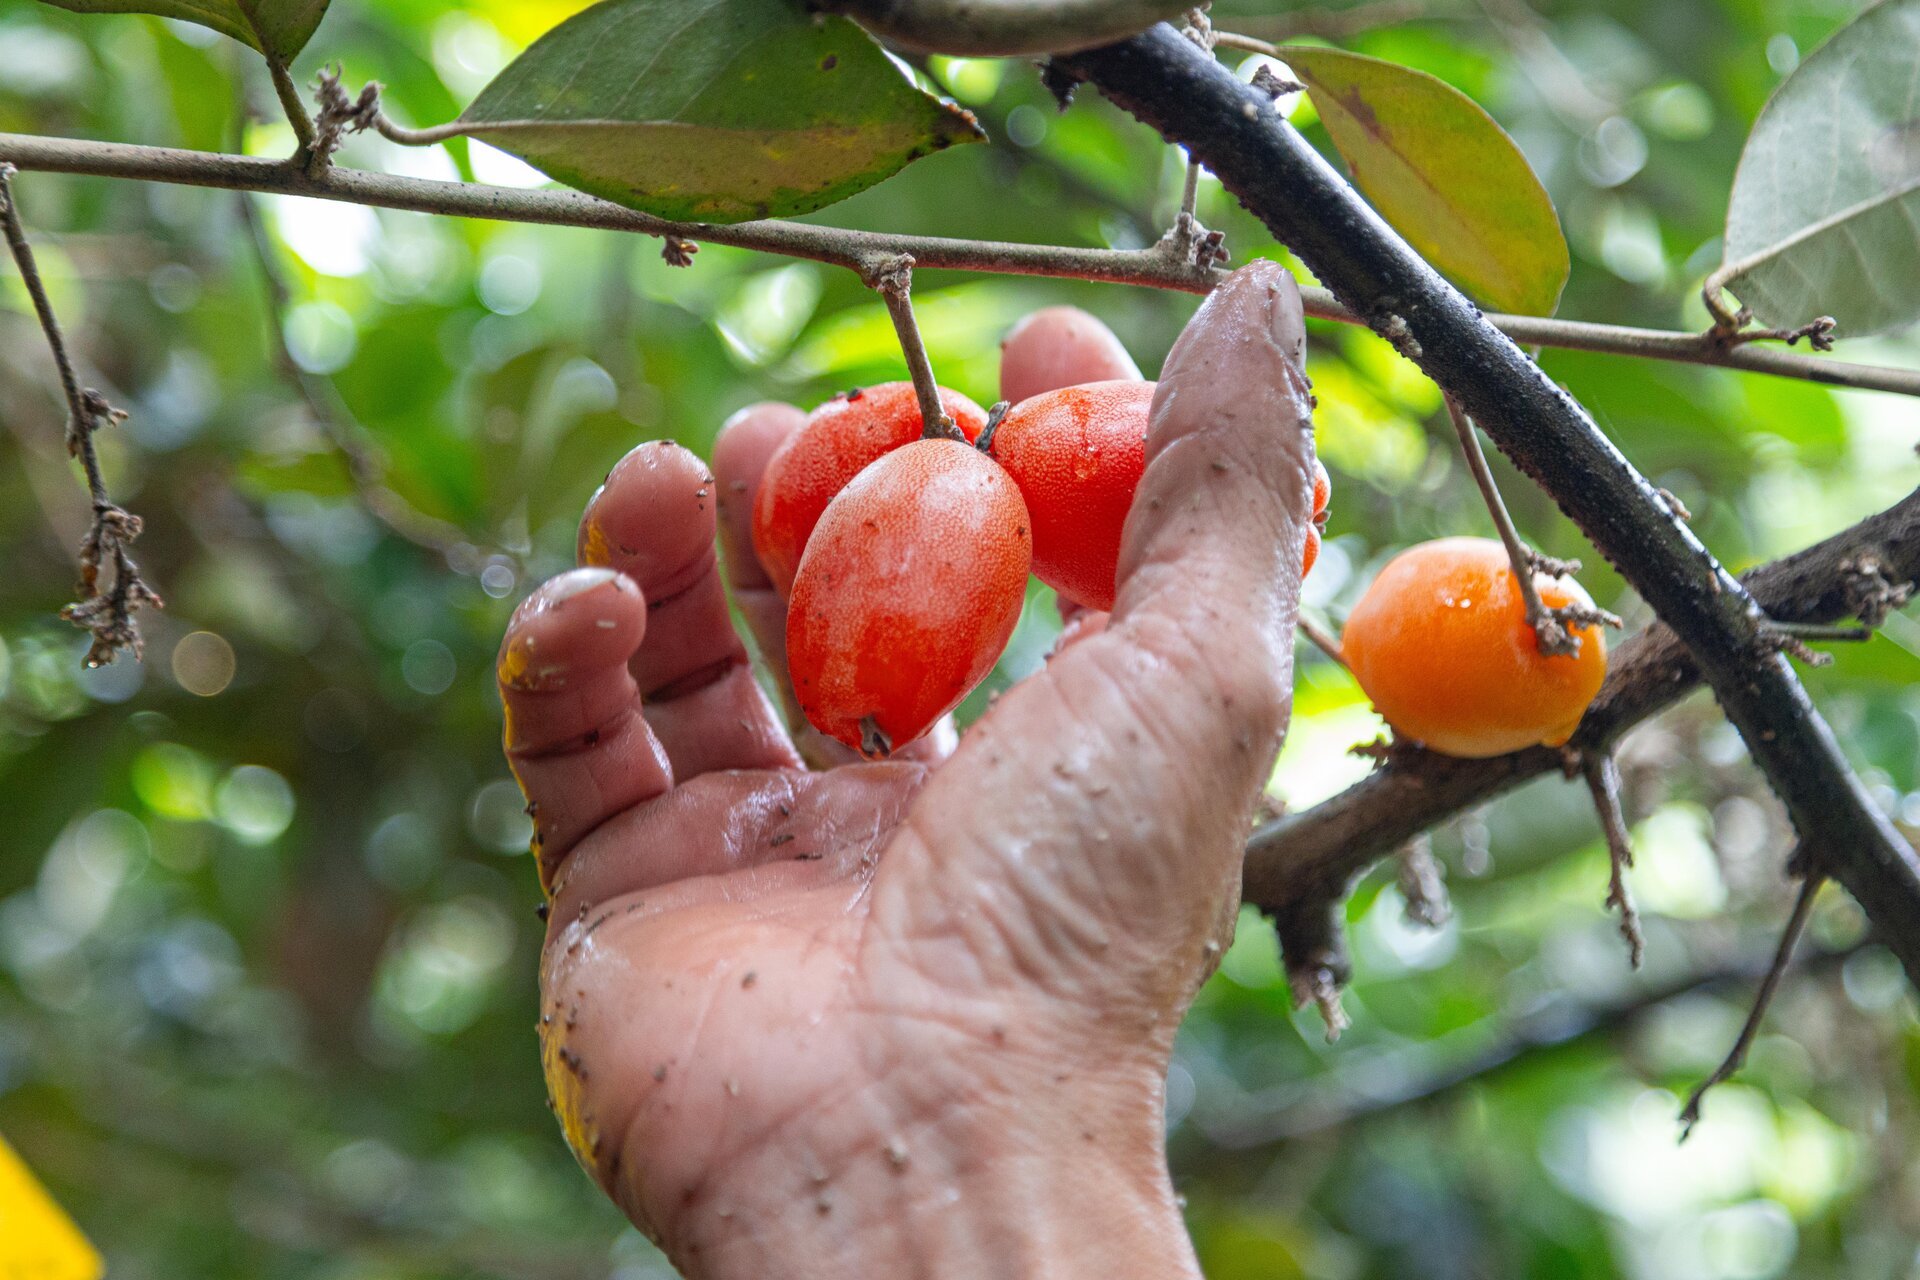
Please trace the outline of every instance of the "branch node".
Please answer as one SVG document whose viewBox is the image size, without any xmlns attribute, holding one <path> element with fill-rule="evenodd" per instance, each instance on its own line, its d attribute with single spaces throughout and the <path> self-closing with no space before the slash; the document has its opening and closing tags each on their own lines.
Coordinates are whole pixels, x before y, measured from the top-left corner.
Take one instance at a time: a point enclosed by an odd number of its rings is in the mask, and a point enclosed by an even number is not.
<svg viewBox="0 0 1920 1280">
<path fill-rule="evenodd" d="M 1620 775 L 1616 761 L 1609 752 L 1591 752 L 1581 754 L 1580 763 L 1591 793 L 1608 849 L 1610 862 L 1609 884 L 1605 904 L 1608 910 L 1618 912 L 1620 932 L 1628 948 L 1631 968 L 1641 968 L 1645 945 L 1639 916 L 1625 875 L 1635 862 L 1620 796 Z"/>
<path fill-rule="evenodd" d="M 350 98 L 343 86 L 341 68 L 321 68 L 314 89 L 319 110 L 315 120 L 315 136 L 307 154 L 306 171 L 308 178 L 318 178 L 330 166 L 333 154 L 338 151 L 347 134 L 377 128 L 381 119 L 380 102 L 381 84 L 369 81 L 355 98 Z"/>
<path fill-rule="evenodd" d="M 1883 624 L 1890 613 L 1903 607 L 1911 600 L 1914 590 L 1913 582 L 1900 581 L 1889 575 L 1888 567 L 1881 556 L 1871 551 L 1863 551 L 1840 561 L 1838 568 L 1849 611 L 1866 627 L 1876 629 Z"/>
<path fill-rule="evenodd" d="M 670 267 L 687 268 L 693 266 L 694 256 L 699 250 L 699 244 L 678 236 L 668 235 L 663 238 L 661 257 Z"/>
<path fill-rule="evenodd" d="M 1252 86 L 1265 92 L 1275 99 L 1304 91 L 1307 86 L 1296 80 L 1282 77 L 1273 71 L 1271 64 L 1262 63 L 1256 70 L 1251 80 Z"/>
<path fill-rule="evenodd" d="M 1679 1117 L 1681 1129 L 1678 1141 L 1685 1142 L 1701 1118 L 1703 1097 L 1716 1085 L 1732 1077 L 1744 1064 L 1764 1018 L 1792 957 L 1792 953 L 1810 918 L 1812 906 L 1825 876 L 1803 869 L 1801 888 L 1788 922 L 1784 928 L 1771 964 L 1760 984 L 1752 1007 L 1732 1048 L 1716 1069 L 1692 1091 Z M 1801 863 L 1801 851 L 1797 851 L 1789 866 Z"/>
<path fill-rule="evenodd" d="M 1693 517 L 1691 512 L 1679 497 L 1664 487 L 1656 488 L 1656 492 L 1671 513 L 1678 519 L 1685 522 L 1691 522 Z"/>
<path fill-rule="evenodd" d="M 1442 868 L 1434 855 L 1430 833 L 1423 832 L 1412 839 L 1397 855 L 1397 884 L 1405 904 L 1405 916 L 1409 921 L 1430 928 L 1439 928 L 1451 918 L 1451 907 Z"/>
</svg>

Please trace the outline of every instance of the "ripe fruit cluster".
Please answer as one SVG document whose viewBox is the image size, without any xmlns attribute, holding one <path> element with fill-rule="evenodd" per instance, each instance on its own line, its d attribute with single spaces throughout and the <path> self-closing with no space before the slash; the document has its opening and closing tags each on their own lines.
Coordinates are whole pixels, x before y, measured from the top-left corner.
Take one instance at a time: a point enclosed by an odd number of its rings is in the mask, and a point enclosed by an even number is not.
<svg viewBox="0 0 1920 1280">
<path fill-rule="evenodd" d="M 787 658 L 797 701 L 815 728 L 871 757 L 881 757 L 925 732 L 986 678 L 1019 618 L 1029 571 L 1074 604 L 1098 610 L 1112 609 L 1123 529 L 1144 469 L 1153 383 L 1118 379 L 1044 391 L 1013 406 L 993 425 L 972 400 L 942 389 L 942 403 L 968 442 L 926 437 L 913 386 L 901 381 L 847 393 L 821 405 L 769 460 L 754 507 L 753 544 L 776 589 L 788 597 Z M 1304 563 L 1311 569 L 1323 525 L 1330 482 L 1316 462 L 1314 525 L 1309 530 Z"/>
<path fill-rule="evenodd" d="M 941 390 L 942 405 L 965 439 L 927 438 L 913 385 L 899 381 L 843 394 L 814 410 L 769 460 L 753 509 L 753 544 L 776 589 L 788 598 L 787 657 L 797 701 L 815 728 L 870 757 L 883 757 L 929 730 L 987 676 L 1018 622 L 1029 572 L 1071 603 L 1099 612 L 1113 609 L 1123 532 L 1144 470 L 1154 383 L 1120 378 L 1037 392 L 992 419 L 967 397 Z M 1347 618 L 1342 655 L 1362 689 L 1398 735 L 1445 754 L 1479 758 L 1568 740 L 1605 677 L 1607 648 L 1597 626 L 1575 627 L 1576 653 L 1543 655 L 1502 543 L 1451 537 L 1410 548 L 1384 567 Z M 1332 485 L 1316 459 L 1302 576 L 1317 562 Z M 1548 608 L 1593 605 L 1578 583 L 1536 575 L 1537 593 Z"/>
</svg>

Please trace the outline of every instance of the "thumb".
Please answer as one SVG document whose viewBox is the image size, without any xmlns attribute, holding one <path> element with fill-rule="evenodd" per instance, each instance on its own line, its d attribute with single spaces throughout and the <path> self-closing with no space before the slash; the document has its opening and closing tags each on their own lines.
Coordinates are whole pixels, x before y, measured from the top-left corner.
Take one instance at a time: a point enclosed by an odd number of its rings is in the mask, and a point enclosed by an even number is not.
<svg viewBox="0 0 1920 1280">
<path fill-rule="evenodd" d="M 911 839 L 890 856 L 899 875 L 876 884 L 876 920 L 895 912 L 903 935 L 936 934 L 929 913 L 960 903 L 981 962 L 1064 992 L 1143 1002 L 1162 1010 L 1185 1001 L 1229 934 L 1252 803 L 1272 766 L 1290 706 L 1291 642 L 1311 500 L 1312 443 L 1298 290 L 1284 268 L 1259 262 L 1232 275 L 1199 310 L 1170 356 L 1151 411 L 1147 465 L 1124 531 L 1117 604 L 1104 630 L 1057 653 L 1043 672 L 1013 688 L 981 719 L 915 802 Z"/>
</svg>

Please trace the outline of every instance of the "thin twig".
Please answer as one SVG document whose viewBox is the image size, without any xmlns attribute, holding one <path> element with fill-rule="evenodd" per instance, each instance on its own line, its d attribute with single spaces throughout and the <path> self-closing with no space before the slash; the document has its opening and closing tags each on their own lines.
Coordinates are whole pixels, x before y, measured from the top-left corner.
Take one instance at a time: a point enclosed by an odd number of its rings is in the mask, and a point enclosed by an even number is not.
<svg viewBox="0 0 1920 1280">
<path fill-rule="evenodd" d="M 420 512 L 386 482 L 382 462 L 361 436 L 363 430 L 351 416 L 331 381 L 305 370 L 294 357 L 285 339 L 285 318 L 292 298 L 252 196 L 243 193 L 239 199 L 239 209 L 266 291 L 270 316 L 269 331 L 275 357 L 284 376 L 306 405 L 310 418 L 344 459 L 362 505 L 387 528 L 405 540 L 455 561 L 476 550 L 472 542 L 458 527 Z"/>
<path fill-rule="evenodd" d="M 1685 1142 L 1701 1118 L 1703 1098 L 1712 1088 L 1733 1076 L 1744 1064 L 1768 1009 L 1792 957 L 1793 951 L 1809 920 L 1813 904 L 1825 877 L 1819 872 L 1809 871 L 1805 875 L 1791 915 L 1782 933 L 1770 967 L 1762 979 L 1750 1012 L 1731 1050 L 1711 1075 L 1693 1090 L 1679 1117 L 1681 1128 L 1680 1141 Z"/>
<path fill-rule="evenodd" d="M 1201 167 L 1198 161 L 1189 154 L 1185 170 L 1182 196 L 1173 222 L 1156 247 L 1180 261 L 1205 269 L 1226 258 L 1223 233 L 1209 232 L 1199 222 L 1196 215 L 1198 185 Z M 1188 11 L 1182 33 L 1200 47 L 1210 52 L 1214 46 L 1214 30 L 1203 6 Z"/>
<path fill-rule="evenodd" d="M 875 257 L 906 252 L 922 268 L 1099 281 L 1205 294 L 1225 273 L 1199 269 L 1154 248 L 1117 250 L 874 233 L 784 220 L 751 221 L 727 225 L 671 222 L 572 191 L 518 189 L 377 173 L 334 166 L 315 178 L 272 158 L 0 133 L 0 158 L 21 168 L 217 188 L 301 195 L 369 206 L 513 222 L 597 228 L 725 245 L 855 269 Z M 1554 318 L 1490 314 L 1485 319 L 1519 343 L 1726 368 L 1837 386 L 1920 397 L 1920 370 L 1849 363 L 1763 345 L 1728 345 L 1710 333 L 1644 329 Z M 1303 288 L 1303 306 L 1308 315 L 1342 323 L 1364 323 L 1324 288 Z"/>
<path fill-rule="evenodd" d="M 31 299 L 56 366 L 69 411 L 66 439 L 69 453 L 81 461 L 92 505 L 92 519 L 79 551 L 81 599 L 62 608 L 63 617 L 94 635 L 85 662 L 90 668 L 110 664 L 122 649 L 140 659 L 144 643 L 133 616 L 142 607 L 162 608 L 162 599 L 145 583 L 127 549 L 140 533 L 141 520 L 111 501 L 100 465 L 94 433 L 99 428 L 125 419 L 127 413 L 112 406 L 98 390 L 81 387 L 20 218 L 10 182 L 16 171 L 12 165 L 0 160 L 0 219 L 10 251 Z M 100 589 L 102 566 L 112 564 L 112 585 L 103 593 Z"/>
<path fill-rule="evenodd" d="M 1588 606 L 1574 605 L 1551 607 L 1542 601 L 1534 575 L 1542 569 L 1558 577 L 1573 572 L 1578 566 L 1543 559 L 1520 539 L 1477 437 L 1474 425 L 1450 396 L 1445 402 L 1469 467 L 1509 557 L 1515 581 L 1523 599 L 1526 619 L 1535 633 L 1540 652 L 1548 656 L 1568 656 L 1578 654 L 1581 642 L 1574 628 L 1601 625 L 1621 626 L 1620 620 L 1612 614 Z"/>
<path fill-rule="evenodd" d="M 909 255 L 897 255 L 871 265 L 862 275 L 881 296 L 891 317 L 914 385 L 922 416 L 924 438 L 957 440 L 965 444 L 965 437 L 944 407 L 926 348 L 918 327 L 911 300 L 911 278 L 914 261 Z"/>
<path fill-rule="evenodd" d="M 1870 640 L 1873 635 L 1873 628 L 1867 625 L 1852 625 L 1769 620 L 1768 628 L 1779 634 L 1805 640 L 1817 640 L 1833 642 L 1862 642 Z"/>
<path fill-rule="evenodd" d="M 1611 751 L 1579 752 L 1580 765 L 1591 794 L 1609 852 L 1610 867 L 1608 891 L 1604 906 L 1619 913 L 1619 930 L 1628 947 L 1631 967 L 1638 969 L 1643 961 L 1645 945 L 1639 917 L 1626 877 L 1635 860 L 1621 802 L 1621 784 L 1617 763 Z"/>
<path fill-rule="evenodd" d="M 266 60 L 276 94 L 296 137 L 298 148 L 297 155 L 309 155 L 315 140 L 315 126 L 303 103 L 298 89 L 286 65 L 276 57 L 269 55 Z"/>
</svg>

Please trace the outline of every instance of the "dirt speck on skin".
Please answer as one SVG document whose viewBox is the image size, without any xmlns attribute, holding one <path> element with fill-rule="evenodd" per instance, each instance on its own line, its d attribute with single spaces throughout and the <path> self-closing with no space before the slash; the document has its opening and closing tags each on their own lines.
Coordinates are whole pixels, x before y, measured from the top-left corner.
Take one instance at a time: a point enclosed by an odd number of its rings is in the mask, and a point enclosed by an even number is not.
<svg viewBox="0 0 1920 1280">
<path fill-rule="evenodd" d="M 657 1082 L 663 1082 L 667 1075 L 668 1069 L 666 1063 L 661 1063 L 654 1068 L 652 1075 L 653 1079 Z"/>
<path fill-rule="evenodd" d="M 749 971 L 742 977 L 740 985 L 743 990 L 752 988 L 757 981 L 757 971 Z"/>
</svg>

